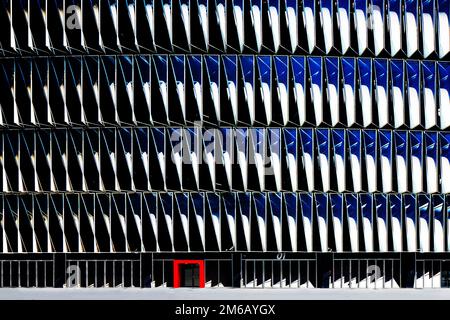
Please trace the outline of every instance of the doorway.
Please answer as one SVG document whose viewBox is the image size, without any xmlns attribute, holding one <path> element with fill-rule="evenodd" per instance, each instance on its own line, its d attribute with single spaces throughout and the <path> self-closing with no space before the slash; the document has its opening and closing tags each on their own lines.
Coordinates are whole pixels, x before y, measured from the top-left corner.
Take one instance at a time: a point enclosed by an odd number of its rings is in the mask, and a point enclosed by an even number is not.
<svg viewBox="0 0 450 320">
<path fill-rule="evenodd" d="M 192 287 L 205 288 L 205 279 L 204 260 L 173 260 L 174 266 L 174 288 L 185 287 Z"/>
</svg>

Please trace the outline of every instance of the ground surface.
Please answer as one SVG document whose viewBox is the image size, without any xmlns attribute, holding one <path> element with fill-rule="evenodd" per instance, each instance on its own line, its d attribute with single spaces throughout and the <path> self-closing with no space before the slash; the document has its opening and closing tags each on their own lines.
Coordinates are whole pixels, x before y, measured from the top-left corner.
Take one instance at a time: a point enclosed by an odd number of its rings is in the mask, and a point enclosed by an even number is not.
<svg viewBox="0 0 450 320">
<path fill-rule="evenodd" d="M 387 300 L 450 300 L 450 289 L 328 289 L 228 289 L 218 288 L 196 289 L 183 288 L 179 289 L 163 288 L 146 289 L 132 288 L 103 288 L 93 289 L 89 288 L 51 289 L 17 288 L 11 289 L 0 289 L 0 300 L 26 300 L 55 299 L 59 300 L 76 299 L 90 300 L 103 299 L 115 299 L 120 300 L 124 299 L 143 300 L 194 300 L 198 299 L 211 300 L 313 300 L 317 299 L 334 300 Z"/>
</svg>

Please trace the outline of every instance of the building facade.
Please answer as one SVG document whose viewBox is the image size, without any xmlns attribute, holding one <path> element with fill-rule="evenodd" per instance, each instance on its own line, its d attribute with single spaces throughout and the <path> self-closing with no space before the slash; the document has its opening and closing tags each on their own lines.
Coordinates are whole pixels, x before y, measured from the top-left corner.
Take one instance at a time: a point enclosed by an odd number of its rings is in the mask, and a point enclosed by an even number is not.
<svg viewBox="0 0 450 320">
<path fill-rule="evenodd" d="M 449 286 L 450 252 L 450 1 L 443 0 L 0 0 L 0 287 L 118 286 L 279 287 L 380 288 Z"/>
</svg>

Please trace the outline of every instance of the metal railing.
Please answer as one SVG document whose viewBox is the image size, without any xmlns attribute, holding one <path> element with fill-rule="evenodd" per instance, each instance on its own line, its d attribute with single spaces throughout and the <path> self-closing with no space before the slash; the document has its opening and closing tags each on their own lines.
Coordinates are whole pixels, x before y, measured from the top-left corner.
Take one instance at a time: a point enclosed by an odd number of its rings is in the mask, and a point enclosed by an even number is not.
<svg viewBox="0 0 450 320">
<path fill-rule="evenodd" d="M 64 286 L 69 287 L 141 287 L 142 285 L 141 267 L 140 260 L 132 259 L 109 260 L 103 259 L 95 259 L 88 260 L 76 259 L 66 259 L 66 272 L 68 275 L 67 280 Z"/>
<path fill-rule="evenodd" d="M 213 288 L 218 287 L 232 287 L 233 271 L 231 259 L 223 258 L 214 258 L 208 259 L 202 259 L 205 263 L 205 287 L 209 287 Z M 169 287 L 173 286 L 173 259 L 168 259 L 158 258 L 152 260 L 152 272 L 151 287 Z"/>
<path fill-rule="evenodd" d="M 316 260 L 312 259 L 285 259 L 281 260 L 265 259 L 247 259 L 243 261 L 244 265 L 243 275 L 243 282 L 241 286 L 247 288 L 304 288 L 315 287 L 317 282 L 317 277 Z"/>
<path fill-rule="evenodd" d="M 41 257 L 31 258 L 26 255 L 22 257 L 15 257 L 12 259 L 4 260 L 0 260 L 0 287 L 26 287 L 24 288 L 33 287 L 55 287 L 55 278 L 54 259 L 50 256 L 49 258 Z"/>
<path fill-rule="evenodd" d="M 450 288 L 450 260 L 436 259 L 417 259 L 415 264 L 414 281 L 414 288 Z"/>
<path fill-rule="evenodd" d="M 246 253 L 240 252 L 226 253 L 182 253 L 164 252 L 152 253 L 138 252 L 134 253 L 47 253 L 25 254 L 0 254 L 0 288 L 88 287 L 92 288 L 109 287 L 135 287 L 148 288 L 173 286 L 173 259 L 198 259 L 204 261 L 205 287 L 282 288 L 396 288 L 402 287 L 419 288 L 450 288 L 450 255 L 445 254 L 425 253 L 390 254 L 380 253 L 365 254 L 341 253 Z"/>
<path fill-rule="evenodd" d="M 400 259 L 386 259 L 382 258 L 376 259 L 333 259 L 333 270 L 329 286 L 331 288 L 400 288 L 400 278 L 401 272 Z"/>
</svg>

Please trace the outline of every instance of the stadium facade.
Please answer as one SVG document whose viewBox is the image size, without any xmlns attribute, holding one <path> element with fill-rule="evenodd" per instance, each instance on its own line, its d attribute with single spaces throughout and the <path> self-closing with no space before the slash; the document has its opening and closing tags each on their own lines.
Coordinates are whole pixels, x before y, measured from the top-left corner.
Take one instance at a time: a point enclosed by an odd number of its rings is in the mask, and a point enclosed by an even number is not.
<svg viewBox="0 0 450 320">
<path fill-rule="evenodd" d="M 450 286 L 450 83 L 450 0 L 13 0 L 0 0 L 0 287 L 119 286 L 155 287 L 166 286 L 385 288 Z"/>
</svg>

